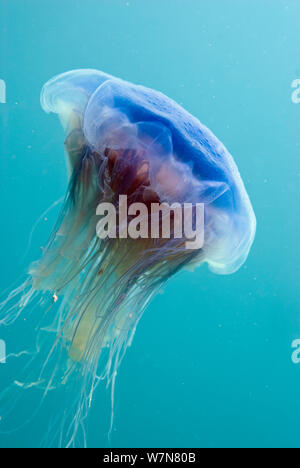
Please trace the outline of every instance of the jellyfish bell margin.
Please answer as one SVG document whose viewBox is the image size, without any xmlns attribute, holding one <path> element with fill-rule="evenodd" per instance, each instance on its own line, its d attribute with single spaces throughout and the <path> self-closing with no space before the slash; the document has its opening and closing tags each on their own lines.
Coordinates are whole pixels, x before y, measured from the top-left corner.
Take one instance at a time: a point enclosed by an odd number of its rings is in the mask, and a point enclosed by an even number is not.
<svg viewBox="0 0 300 468">
<path fill-rule="evenodd" d="M 255 235 L 256 221 L 250 201 L 237 168 L 231 156 L 219 140 L 194 117 L 162 93 L 118 79 L 96 70 L 75 70 L 55 77 L 44 85 L 41 95 L 41 103 L 44 110 L 58 115 L 65 132 L 65 148 L 69 173 L 69 183 L 62 209 L 41 259 L 31 265 L 26 282 L 10 294 L 0 307 L 2 324 L 10 324 L 30 313 L 39 317 L 39 324 L 36 328 L 38 357 L 30 363 L 30 372 L 24 372 L 23 388 L 42 387 L 44 396 L 61 385 L 73 398 L 72 404 L 67 398 L 68 416 L 63 419 L 60 441 L 65 446 L 76 445 L 78 431 L 83 429 L 95 389 L 102 380 L 111 386 L 112 408 L 116 374 L 127 348 L 131 343 L 142 314 L 152 298 L 172 276 L 183 268 L 207 263 L 214 273 L 227 274 L 237 271 L 247 258 Z M 133 238 L 118 235 L 112 238 L 99 235 L 99 219 L 96 208 L 101 204 L 111 204 L 119 216 L 122 211 L 120 196 L 127 196 L 128 205 L 142 204 L 148 209 L 153 204 L 205 205 L 204 241 L 199 249 L 186 249 L 187 236 L 176 237 L 176 221 L 171 216 L 169 225 L 170 236 L 143 237 Z M 119 235 L 132 220 L 132 215 L 128 212 L 117 217 L 116 230 Z M 151 227 L 152 213 L 149 209 L 143 213 L 145 224 Z M 196 222 L 196 209 L 191 209 L 190 216 L 193 226 Z M 158 216 L 159 232 L 163 230 L 163 218 Z M 41 355 L 46 357 L 41 366 Z M 48 310 L 56 310 L 52 316 Z"/>
</svg>

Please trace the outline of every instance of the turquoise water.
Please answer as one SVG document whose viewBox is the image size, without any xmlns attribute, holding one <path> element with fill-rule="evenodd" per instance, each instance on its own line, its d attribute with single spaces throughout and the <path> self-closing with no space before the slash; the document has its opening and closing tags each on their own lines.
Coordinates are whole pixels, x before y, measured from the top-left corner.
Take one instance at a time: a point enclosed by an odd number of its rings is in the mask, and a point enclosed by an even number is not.
<svg viewBox="0 0 300 468">
<path fill-rule="evenodd" d="M 44 217 L 33 234 L 29 250 L 24 258 L 31 229 L 41 214 L 64 194 L 67 182 L 63 148 L 63 133 L 56 118 L 43 113 L 39 103 L 39 95 L 42 85 L 55 74 L 77 68 L 94 68 L 161 91 L 176 100 L 211 129 L 232 153 L 238 165 L 255 209 L 258 225 L 256 241 L 245 266 L 233 276 L 223 277 L 214 275 L 204 267 L 193 273 L 184 271 L 170 281 L 163 294 L 155 298 L 141 320 L 132 346 L 128 351 L 120 369 L 116 385 L 114 428 L 110 444 L 107 437 L 110 414 L 109 395 L 100 388 L 89 417 L 87 437 L 88 446 L 97 447 L 300 447 L 300 437 L 298 429 L 300 370 L 291 360 L 293 340 L 300 339 L 300 312 L 299 308 L 300 264 L 298 203 L 300 192 L 300 105 L 293 104 L 291 83 L 300 76 L 299 29 L 300 2 L 275 0 L 72 0 L 0 0 L 0 79 L 6 80 L 6 104 L 0 104 L 1 128 L 1 266 L 1 289 L 9 288 L 22 273 L 28 264 L 39 256 L 57 214 L 57 207 Z M 56 398 L 29 428 L 0 436 L 0 447 L 38 446 L 43 438 L 47 440 L 46 427 L 63 404 Z M 9 329 L 0 328 L 0 338 L 6 341 L 7 353 L 24 339 L 18 325 Z M 1 387 L 16 373 L 16 358 L 0 365 Z"/>
</svg>

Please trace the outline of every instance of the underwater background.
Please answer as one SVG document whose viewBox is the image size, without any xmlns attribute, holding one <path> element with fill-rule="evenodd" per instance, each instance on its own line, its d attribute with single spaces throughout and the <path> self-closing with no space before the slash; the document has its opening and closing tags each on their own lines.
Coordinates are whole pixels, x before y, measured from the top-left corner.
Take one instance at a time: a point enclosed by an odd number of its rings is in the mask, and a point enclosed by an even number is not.
<svg viewBox="0 0 300 468">
<path fill-rule="evenodd" d="M 233 154 L 253 204 L 258 223 L 257 236 L 248 260 L 239 272 L 231 276 L 216 276 L 205 267 L 179 273 L 151 303 L 139 324 L 134 340 L 121 365 L 116 383 L 114 427 L 110 443 L 107 436 L 110 422 L 110 395 L 103 387 L 97 390 L 87 426 L 87 444 L 94 447 L 299 447 L 300 387 L 300 366 L 292 362 L 292 342 L 300 338 L 300 215 L 300 105 L 292 102 L 292 81 L 300 79 L 299 0 L 0 0 L 0 78 L 6 82 L 6 102 L 0 103 L 0 130 L 1 264 L 0 279 L 1 291 L 11 287 L 25 271 L 29 263 L 40 257 L 40 249 L 46 242 L 58 212 L 58 205 L 44 215 L 32 231 L 41 214 L 64 195 L 67 185 L 62 129 L 55 116 L 47 116 L 40 107 L 39 96 L 43 83 L 56 74 L 78 68 L 95 68 L 135 83 L 158 89 L 174 99 L 208 126 Z M 62 402 L 58 398 L 28 426 L 9 434 L 0 434 L 0 447 L 37 447 L 42 441 L 47 447 L 47 427 L 61 409 Z M 16 324 L 12 329 L 0 327 L 0 339 L 6 341 L 7 353 L 21 340 Z M 1 391 L 15 372 L 16 359 L 12 357 L 0 366 Z"/>
</svg>

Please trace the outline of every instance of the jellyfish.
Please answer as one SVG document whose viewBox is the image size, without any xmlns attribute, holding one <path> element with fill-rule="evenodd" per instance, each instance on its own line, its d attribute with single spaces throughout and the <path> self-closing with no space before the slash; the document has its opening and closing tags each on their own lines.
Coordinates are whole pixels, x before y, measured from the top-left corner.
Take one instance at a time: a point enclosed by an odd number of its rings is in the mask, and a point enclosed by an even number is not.
<svg viewBox="0 0 300 468">
<path fill-rule="evenodd" d="M 103 380 L 111 388 L 113 416 L 113 398 L 116 375 L 127 348 L 131 344 L 137 325 L 152 297 L 160 291 L 171 277 L 184 268 L 195 268 L 206 263 L 215 274 L 231 274 L 238 270 L 246 260 L 255 236 L 256 223 L 255 216 L 241 177 L 232 157 L 220 141 L 197 119 L 168 97 L 157 91 L 119 79 L 97 70 L 84 69 L 72 71 L 56 76 L 45 84 L 41 93 L 41 106 L 48 113 L 57 114 L 65 133 L 65 153 L 68 171 L 68 188 L 58 219 L 40 259 L 31 265 L 25 282 L 1 304 L 1 325 L 8 325 L 25 316 L 36 314 L 41 320 L 36 328 L 38 364 L 34 358 L 25 372 L 25 380 L 14 381 L 14 385 L 27 391 L 31 388 L 42 387 L 44 396 L 59 387 L 67 389 L 76 384 L 76 396 L 69 409 L 69 425 L 65 433 L 67 446 L 76 444 L 76 434 L 83 426 L 97 386 Z M 130 210 L 121 216 L 122 202 L 125 196 L 128 204 L 140 207 L 140 222 L 149 227 L 155 217 L 150 207 L 176 203 L 181 208 L 189 204 L 191 221 L 195 222 L 196 204 L 204 205 L 204 237 L 200 248 L 187 248 L 184 236 L 176 236 L 174 216 L 170 218 L 169 236 L 161 236 L 163 217 L 160 212 L 155 219 L 159 229 L 154 236 L 144 235 L 128 236 L 128 225 L 135 220 Z M 99 206 L 113 206 L 116 214 L 114 234 L 107 236 L 104 212 L 99 212 Z"/>
</svg>

